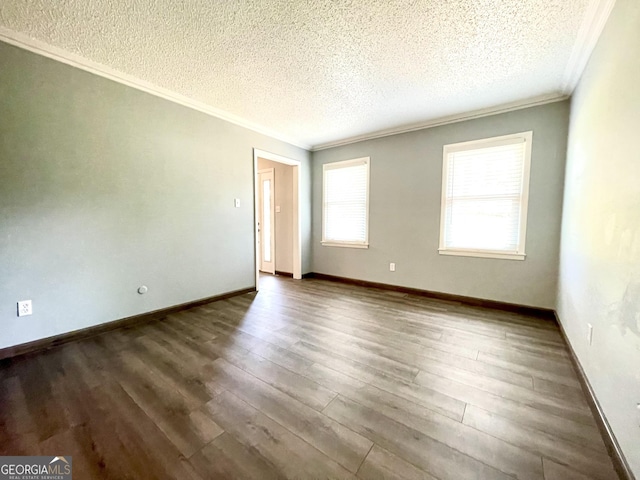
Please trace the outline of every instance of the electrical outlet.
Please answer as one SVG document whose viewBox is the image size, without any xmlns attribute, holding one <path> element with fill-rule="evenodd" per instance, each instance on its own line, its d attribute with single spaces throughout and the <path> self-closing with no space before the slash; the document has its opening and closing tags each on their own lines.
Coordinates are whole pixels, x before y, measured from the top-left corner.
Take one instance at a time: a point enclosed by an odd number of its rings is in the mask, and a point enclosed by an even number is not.
<svg viewBox="0 0 640 480">
<path fill-rule="evenodd" d="M 593 326 L 590 324 L 588 324 L 588 330 L 587 337 L 588 345 L 590 346 L 592 345 L 593 335 Z"/>
<path fill-rule="evenodd" d="M 32 315 L 32 301 L 30 300 L 26 300 L 24 301 L 19 301 L 17 304 L 17 314 L 19 317 L 23 316 Z"/>
<path fill-rule="evenodd" d="M 395 272 L 396 268 L 396 264 L 394 263 L 390 263 L 389 265 L 389 269 L 391 272 Z"/>
</svg>

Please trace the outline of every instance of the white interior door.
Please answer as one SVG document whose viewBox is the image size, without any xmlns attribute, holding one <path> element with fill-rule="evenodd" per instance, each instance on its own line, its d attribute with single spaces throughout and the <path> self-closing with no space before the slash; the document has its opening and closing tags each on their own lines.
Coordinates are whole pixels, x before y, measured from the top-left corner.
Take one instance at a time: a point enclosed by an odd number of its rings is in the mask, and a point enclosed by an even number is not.
<svg viewBox="0 0 640 480">
<path fill-rule="evenodd" d="M 259 184 L 259 216 L 258 225 L 259 235 L 258 235 L 260 258 L 260 271 L 268 273 L 275 274 L 275 216 L 274 193 L 274 168 L 261 170 L 258 172 Z"/>
</svg>

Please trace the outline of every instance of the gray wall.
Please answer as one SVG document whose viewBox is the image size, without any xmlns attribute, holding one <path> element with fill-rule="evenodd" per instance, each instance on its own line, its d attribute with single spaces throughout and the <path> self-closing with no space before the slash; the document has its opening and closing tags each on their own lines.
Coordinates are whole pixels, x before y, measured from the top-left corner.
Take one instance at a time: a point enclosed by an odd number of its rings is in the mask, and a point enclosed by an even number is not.
<svg viewBox="0 0 640 480">
<path fill-rule="evenodd" d="M 313 268 L 316 272 L 435 291 L 549 308 L 555 307 L 560 224 L 569 109 L 567 101 L 512 112 L 313 152 Z M 443 145 L 524 131 L 533 130 L 533 139 L 526 256 L 525 261 L 448 256 L 438 255 Z M 356 249 L 321 246 L 322 163 L 371 156 L 370 179 L 370 249 Z M 389 272 L 389 261 L 397 264 L 397 272 Z"/>
<path fill-rule="evenodd" d="M 0 42 L 0 348 L 10 346 L 205 297 L 254 286 L 253 147 L 302 161 L 302 232 L 310 231 L 310 168 L 308 152 L 201 113 Z M 16 301 L 33 299 L 34 316 L 16 318 Z M 310 246 L 308 233 L 302 238 L 303 272 L 310 270 Z M 150 291 L 142 296 L 135 292 L 144 283 Z M 233 198 L 241 198 L 241 208 L 233 207 Z"/>
<path fill-rule="evenodd" d="M 636 0 L 618 0 L 572 100 L 562 233 L 558 312 L 563 325 L 610 424 L 636 476 L 640 479 L 640 411 L 636 410 L 636 404 L 640 403 L 640 155 L 638 147 L 638 133 L 640 126 L 640 3 Z M 592 346 L 586 342 L 588 323 L 594 326 Z"/>
<path fill-rule="evenodd" d="M 274 205 L 280 207 L 280 212 L 275 212 L 275 270 L 282 272 L 293 273 L 293 166 L 260 158 L 258 158 L 258 169 L 274 168 Z"/>
</svg>

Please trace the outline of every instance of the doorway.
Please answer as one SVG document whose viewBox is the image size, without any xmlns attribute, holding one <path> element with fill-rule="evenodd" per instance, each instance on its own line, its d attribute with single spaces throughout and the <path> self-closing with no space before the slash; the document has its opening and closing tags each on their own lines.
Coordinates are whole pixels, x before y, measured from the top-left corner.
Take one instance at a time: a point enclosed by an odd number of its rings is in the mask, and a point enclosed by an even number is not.
<svg viewBox="0 0 640 480">
<path fill-rule="evenodd" d="M 291 267 L 286 271 L 296 279 L 302 279 L 300 215 L 300 162 L 280 155 L 260 150 L 254 148 L 254 181 L 255 257 L 256 289 L 259 289 L 260 272 L 276 273 L 278 269 L 276 263 L 278 258 Z M 290 172 L 290 181 L 286 186 L 286 195 L 291 201 L 287 208 L 280 211 L 280 207 L 275 200 L 275 187 L 277 183 L 277 174 L 270 177 L 268 173 L 258 167 L 259 159 L 272 162 L 287 168 Z M 287 249 L 279 255 L 276 251 L 275 226 L 279 221 L 281 225 L 285 223 L 291 226 L 287 230 L 286 237 Z M 270 201 L 264 202 L 266 188 L 270 191 Z M 285 188 L 283 184 L 279 186 Z"/>
<path fill-rule="evenodd" d="M 275 274 L 275 200 L 275 183 L 274 185 L 275 174 L 273 168 L 258 170 L 258 226 L 257 224 L 258 233 L 257 237 L 259 257 L 259 271 L 267 273 Z"/>
</svg>

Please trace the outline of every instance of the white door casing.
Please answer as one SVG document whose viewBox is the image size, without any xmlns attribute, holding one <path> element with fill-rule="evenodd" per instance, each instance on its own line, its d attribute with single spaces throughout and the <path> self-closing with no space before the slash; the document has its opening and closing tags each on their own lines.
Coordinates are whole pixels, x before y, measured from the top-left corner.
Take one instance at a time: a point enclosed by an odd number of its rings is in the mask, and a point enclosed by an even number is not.
<svg viewBox="0 0 640 480">
<path fill-rule="evenodd" d="M 253 152 L 254 174 L 254 216 L 255 220 L 254 224 L 255 230 L 255 264 L 256 290 L 259 290 L 260 256 L 261 247 L 259 242 L 260 236 L 258 226 L 260 206 L 259 203 L 259 191 L 258 158 L 269 160 L 292 166 L 293 168 L 293 181 L 292 192 L 293 204 L 292 208 L 293 236 L 292 242 L 293 248 L 293 279 L 302 279 L 301 231 L 300 212 L 301 198 L 300 200 L 301 165 L 300 161 L 291 159 L 284 156 L 254 148 Z"/>
</svg>

